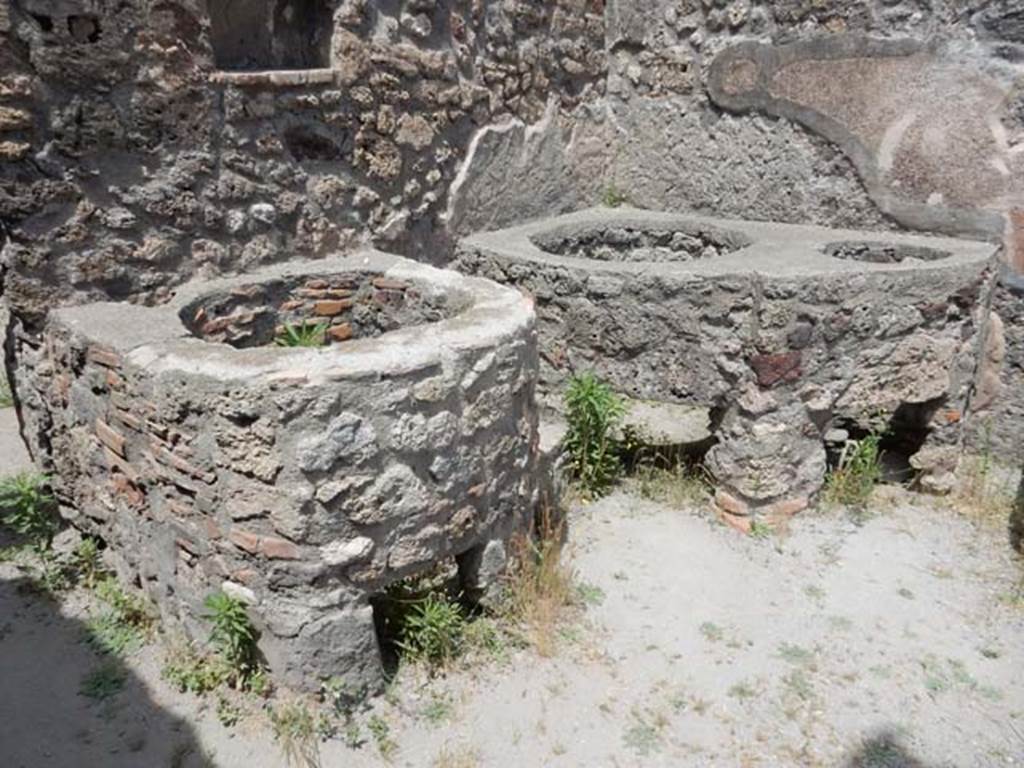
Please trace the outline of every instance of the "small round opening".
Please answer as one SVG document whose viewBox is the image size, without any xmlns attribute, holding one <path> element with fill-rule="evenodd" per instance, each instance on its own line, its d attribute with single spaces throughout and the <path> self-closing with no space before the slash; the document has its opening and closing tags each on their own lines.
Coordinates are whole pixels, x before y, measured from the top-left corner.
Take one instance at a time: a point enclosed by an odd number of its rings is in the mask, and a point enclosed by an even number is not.
<svg viewBox="0 0 1024 768">
<path fill-rule="evenodd" d="M 950 257 L 950 252 L 922 246 L 916 246 L 882 242 L 858 241 L 845 241 L 827 244 L 824 249 L 827 255 L 834 258 L 881 264 L 899 263 L 909 259 L 924 261 L 936 261 Z"/>
<path fill-rule="evenodd" d="M 685 262 L 716 257 L 749 245 L 749 241 L 739 233 L 706 227 L 668 228 L 641 228 L 625 225 L 608 225 L 578 231 L 553 233 L 535 236 L 532 240 L 535 245 L 545 251 L 556 255 L 609 262 Z"/>
<path fill-rule="evenodd" d="M 347 273 L 285 278 L 239 286 L 229 291 L 212 293 L 195 300 L 181 310 L 180 317 L 189 332 L 206 341 L 226 343 L 237 348 L 268 346 L 295 347 L 320 347 L 378 335 L 404 327 L 432 323 L 452 317 L 464 308 L 466 302 L 460 294 L 368 272 Z"/>
</svg>

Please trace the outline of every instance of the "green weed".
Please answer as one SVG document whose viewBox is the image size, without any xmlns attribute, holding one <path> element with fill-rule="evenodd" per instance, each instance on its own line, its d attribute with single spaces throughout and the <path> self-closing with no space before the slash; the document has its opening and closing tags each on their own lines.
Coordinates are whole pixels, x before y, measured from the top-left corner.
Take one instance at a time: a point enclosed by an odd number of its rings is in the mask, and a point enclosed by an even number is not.
<svg viewBox="0 0 1024 768">
<path fill-rule="evenodd" d="M 397 743 L 391 735 L 390 724 L 379 715 L 375 714 L 370 717 L 367 727 L 374 739 L 380 754 L 385 760 L 391 760 L 398 747 Z"/>
<path fill-rule="evenodd" d="M 305 322 L 297 324 L 284 324 L 280 334 L 275 340 L 275 345 L 283 347 L 320 347 L 324 345 L 326 337 L 326 332 L 329 327 L 327 323 L 310 323 Z"/>
<path fill-rule="evenodd" d="M 103 613 L 88 620 L 86 626 L 88 633 L 88 642 L 99 651 L 117 656 L 123 656 L 133 652 L 142 646 L 152 626 L 153 618 L 148 606 L 142 597 L 124 591 L 113 576 L 107 576 L 96 582 L 95 592 L 100 601 L 106 605 L 106 609 Z"/>
<path fill-rule="evenodd" d="M 10 385 L 5 375 L 1 369 L 0 371 L 0 408 L 8 408 L 14 405 L 13 397 Z"/>
<path fill-rule="evenodd" d="M 703 637 L 710 642 L 721 642 L 724 638 L 724 630 L 719 626 L 712 622 L 705 622 L 700 625 L 699 629 Z"/>
<path fill-rule="evenodd" d="M 124 687 L 127 675 L 120 662 L 113 660 L 107 660 L 87 674 L 82 680 L 79 691 L 81 695 L 99 701 L 105 700 L 120 692 Z"/>
<path fill-rule="evenodd" d="M 421 711 L 421 716 L 431 724 L 436 726 L 448 720 L 453 716 L 454 708 L 450 697 L 434 694 Z"/>
<path fill-rule="evenodd" d="M 217 701 L 215 711 L 218 721 L 226 728 L 232 728 L 240 721 L 244 713 L 242 708 L 237 704 L 233 702 L 226 697 L 222 695 L 217 697 Z"/>
<path fill-rule="evenodd" d="M 880 444 L 882 436 L 881 432 L 873 432 L 858 440 L 848 440 L 845 444 L 836 467 L 831 470 L 826 478 L 824 493 L 825 500 L 832 504 L 852 506 L 862 506 L 866 504 L 875 486 L 881 477 L 881 451 Z"/>
<path fill-rule="evenodd" d="M 102 566 L 99 540 L 90 536 L 84 536 L 71 555 L 71 566 L 77 574 L 78 581 L 88 588 L 93 590 L 97 585 L 99 580 L 105 573 Z"/>
<path fill-rule="evenodd" d="M 198 654 L 191 648 L 172 652 L 165 663 L 162 672 L 162 677 L 180 691 L 201 695 L 214 690 L 227 683 L 232 677 L 233 672 L 228 663 L 219 657 L 205 657 Z"/>
<path fill-rule="evenodd" d="M 606 595 L 604 591 L 601 587 L 585 582 L 580 582 L 576 587 L 579 597 L 583 603 L 589 606 L 599 606 L 604 602 Z"/>
<path fill-rule="evenodd" d="M 434 592 L 427 595 L 413 603 L 404 618 L 398 646 L 404 655 L 413 660 L 424 661 L 433 666 L 443 666 L 455 658 L 461 650 L 466 624 L 466 618 L 461 606 L 445 594 Z"/>
<path fill-rule="evenodd" d="M 729 688 L 728 693 L 729 696 L 742 700 L 750 699 L 757 695 L 757 691 L 752 685 L 745 681 L 740 681 Z"/>
<path fill-rule="evenodd" d="M 781 642 L 778 647 L 779 656 L 788 662 L 795 664 L 807 664 L 814 660 L 814 653 L 796 644 L 785 642 Z"/>
<path fill-rule="evenodd" d="M 607 184 L 602 192 L 601 202 L 606 207 L 615 208 L 620 207 L 628 202 L 628 198 L 624 191 L 619 188 L 613 183 Z"/>
<path fill-rule="evenodd" d="M 593 496 L 600 496 L 616 481 L 622 471 L 618 446 L 612 434 L 626 412 L 624 402 L 607 384 L 600 381 L 591 373 L 585 373 L 571 378 L 564 397 L 568 426 L 563 445 L 569 456 L 570 470 L 584 492 Z"/>
<path fill-rule="evenodd" d="M 0 480 L 0 520 L 17 534 L 26 537 L 38 551 L 50 550 L 53 538 L 59 528 L 55 510 L 55 500 L 48 490 L 49 481 L 46 476 L 29 472 L 24 472 Z"/>
<path fill-rule="evenodd" d="M 660 750 L 662 745 L 662 732 L 667 724 L 667 722 L 662 715 L 647 713 L 634 709 L 631 714 L 631 723 L 623 735 L 623 743 L 641 757 L 646 757 Z"/>
<path fill-rule="evenodd" d="M 217 592 L 208 596 L 204 602 L 208 612 L 205 616 L 211 623 L 210 643 L 232 671 L 232 681 L 236 688 L 248 687 L 247 683 L 260 669 L 256 644 L 257 634 L 249 618 L 243 602 L 222 592 Z"/>
</svg>

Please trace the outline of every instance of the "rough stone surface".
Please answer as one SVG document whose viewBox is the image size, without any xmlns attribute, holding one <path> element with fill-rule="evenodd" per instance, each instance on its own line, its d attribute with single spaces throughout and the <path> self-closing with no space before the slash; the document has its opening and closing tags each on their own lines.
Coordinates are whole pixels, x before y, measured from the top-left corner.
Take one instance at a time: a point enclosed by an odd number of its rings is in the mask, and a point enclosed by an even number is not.
<svg viewBox="0 0 1024 768">
<path fill-rule="evenodd" d="M 529 524 L 536 502 L 536 360 L 532 308 L 517 291 L 366 250 L 341 258 L 302 263 L 234 279 L 183 286 L 172 303 L 155 309 L 103 303 L 51 312 L 39 348 L 22 339 L 18 389 L 31 397 L 23 411 L 40 469 L 50 474 L 63 511 L 79 527 L 103 536 L 129 575 L 137 577 L 166 617 L 194 631 L 206 593 L 221 587 L 247 601 L 273 674 L 289 682 L 314 688 L 322 677 L 342 674 L 352 685 L 379 683 L 381 672 L 369 598 L 388 583 L 464 554 L 462 576 L 472 590 L 490 591 L 501 565 L 489 553 Z M 197 338 L 191 322 L 199 307 L 211 323 L 227 295 L 246 300 L 273 294 L 273 286 L 311 285 L 364 277 L 389 290 L 447 297 L 457 312 L 429 322 L 420 319 L 383 333 L 316 348 L 243 347 Z M 429 383 L 431 399 L 417 399 L 412 392 Z"/>
<path fill-rule="evenodd" d="M 869 430 L 881 419 L 897 429 L 928 434 L 923 446 L 961 446 L 963 419 L 976 376 L 979 348 L 990 324 L 987 307 L 996 247 L 986 243 L 671 215 L 618 208 L 587 211 L 463 239 L 455 263 L 463 270 L 521 287 L 536 300 L 541 361 L 540 395 L 553 407 L 569 374 L 591 368 L 631 398 L 713 409 L 717 441 L 706 460 L 725 492 L 748 509 L 779 507 L 779 517 L 799 498 L 805 503 L 820 488 L 826 467 L 825 434 L 837 428 Z M 711 251 L 645 251 L 651 261 L 637 260 L 636 243 L 672 242 L 731 243 Z M 946 476 L 947 453 L 921 451 L 916 458 L 924 475 Z M 545 251 L 571 242 L 570 256 Z M 833 256 L 839 246 L 852 251 L 854 259 Z"/>
<path fill-rule="evenodd" d="M 990 454 L 1013 467 L 1024 463 L 1024 443 L 1022 427 L 1024 423 L 1024 278 L 1004 269 L 992 292 L 990 304 L 990 320 L 980 353 L 981 360 L 968 416 L 967 432 L 971 447 L 979 453 Z"/>
</svg>

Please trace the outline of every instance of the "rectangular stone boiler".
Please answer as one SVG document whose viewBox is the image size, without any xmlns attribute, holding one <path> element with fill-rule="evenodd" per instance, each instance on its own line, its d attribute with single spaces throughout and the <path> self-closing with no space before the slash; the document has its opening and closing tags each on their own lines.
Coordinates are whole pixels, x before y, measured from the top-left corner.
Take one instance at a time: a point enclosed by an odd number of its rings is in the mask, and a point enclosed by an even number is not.
<svg viewBox="0 0 1024 768">
<path fill-rule="evenodd" d="M 716 440 L 706 459 L 720 486 L 717 500 L 730 521 L 747 528 L 755 512 L 770 522 L 804 508 L 821 487 L 826 467 L 825 435 L 840 429 L 854 435 L 877 427 L 914 442 L 912 461 L 925 488 L 948 487 L 959 453 L 988 313 L 997 246 L 983 242 L 720 219 L 619 208 L 595 209 L 465 238 L 458 246 L 455 268 L 519 287 L 535 298 L 540 340 L 542 402 L 557 409 L 564 384 L 572 373 L 591 369 L 631 399 L 708 407 Z"/>
</svg>

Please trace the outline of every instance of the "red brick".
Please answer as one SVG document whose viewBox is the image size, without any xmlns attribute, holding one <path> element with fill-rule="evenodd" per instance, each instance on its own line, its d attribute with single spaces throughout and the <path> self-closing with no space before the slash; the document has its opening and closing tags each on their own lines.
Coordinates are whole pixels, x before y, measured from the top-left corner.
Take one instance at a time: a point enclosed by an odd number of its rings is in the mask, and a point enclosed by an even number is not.
<svg viewBox="0 0 1024 768">
<path fill-rule="evenodd" d="M 112 478 L 111 483 L 116 494 L 124 499 L 130 506 L 138 508 L 145 504 L 145 496 L 139 488 L 122 474 L 115 474 Z"/>
<path fill-rule="evenodd" d="M 715 504 L 722 510 L 737 516 L 747 516 L 749 513 L 749 509 L 746 503 L 724 490 L 718 489 L 715 495 Z"/>
<path fill-rule="evenodd" d="M 809 505 L 809 499 L 805 496 L 780 500 L 765 507 L 759 511 L 764 517 L 768 525 L 775 526 L 783 523 L 797 513 L 806 509 Z"/>
<path fill-rule="evenodd" d="M 800 351 L 791 351 L 786 353 L 774 354 L 759 354 L 750 358 L 750 364 L 756 374 L 759 385 L 764 388 L 770 388 L 780 383 L 789 383 L 799 380 L 802 374 L 801 366 L 802 358 Z"/>
<path fill-rule="evenodd" d="M 321 300 L 314 303 L 314 313 L 319 316 L 335 316 L 349 309 L 353 306 L 353 301 L 346 299 L 339 299 L 335 300 Z"/>
<path fill-rule="evenodd" d="M 268 558 L 273 559 L 285 559 L 292 560 L 299 559 L 301 555 L 299 548 L 293 543 L 283 539 L 268 536 L 260 539 L 259 549 L 262 554 Z"/>
<path fill-rule="evenodd" d="M 237 528 L 232 528 L 228 534 L 228 539 L 238 547 L 252 554 L 258 553 L 260 548 L 260 537 L 252 532 Z"/>
<path fill-rule="evenodd" d="M 373 286 L 378 289 L 383 290 L 403 291 L 407 289 L 408 284 L 404 282 L 384 277 L 377 277 L 372 282 Z"/>
<path fill-rule="evenodd" d="M 142 431 L 142 421 L 131 413 L 120 410 L 115 410 L 113 413 L 113 417 L 122 424 L 133 430 L 140 432 Z"/>
<path fill-rule="evenodd" d="M 214 473 L 205 471 L 165 448 L 155 439 L 150 439 L 150 446 L 153 458 L 160 463 L 172 467 L 185 474 L 202 481 L 207 484 L 212 484 L 217 480 Z"/>
<path fill-rule="evenodd" d="M 209 518 L 204 517 L 202 520 L 202 524 L 206 534 L 210 540 L 216 540 L 222 538 L 223 534 L 219 526 L 214 521 Z"/>
<path fill-rule="evenodd" d="M 327 335 L 331 340 L 340 342 L 348 340 L 352 338 L 354 334 L 353 326 L 349 323 L 342 323 L 328 328 Z"/>
<path fill-rule="evenodd" d="M 750 534 L 752 529 L 751 517 L 743 515 L 735 515 L 720 508 L 717 510 L 720 518 L 723 522 L 738 531 L 745 534 Z"/>
<path fill-rule="evenodd" d="M 136 482 L 139 478 L 138 473 L 132 465 L 105 446 L 103 446 L 103 452 L 109 467 L 112 469 L 116 468 L 132 482 Z"/>
<path fill-rule="evenodd" d="M 1009 264 L 1019 273 L 1024 273 L 1024 208 L 1013 208 L 1009 214 L 1008 240 L 1006 246 Z"/>
<path fill-rule="evenodd" d="M 95 423 L 95 430 L 100 442 L 112 451 L 123 458 L 126 457 L 125 447 L 126 441 L 125 437 L 119 433 L 102 420 L 98 418 Z"/>
<path fill-rule="evenodd" d="M 90 346 L 87 351 L 86 356 L 87 361 L 96 364 L 112 368 L 118 368 L 121 364 L 121 359 L 117 354 L 110 350 L 100 347 L 94 346 Z"/>
</svg>

